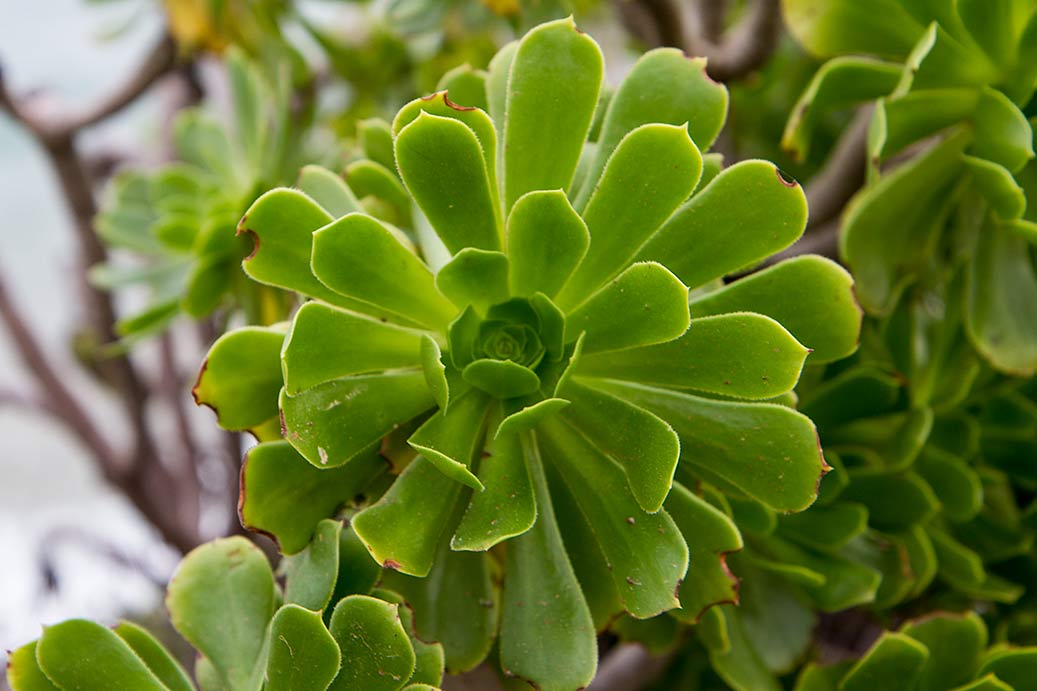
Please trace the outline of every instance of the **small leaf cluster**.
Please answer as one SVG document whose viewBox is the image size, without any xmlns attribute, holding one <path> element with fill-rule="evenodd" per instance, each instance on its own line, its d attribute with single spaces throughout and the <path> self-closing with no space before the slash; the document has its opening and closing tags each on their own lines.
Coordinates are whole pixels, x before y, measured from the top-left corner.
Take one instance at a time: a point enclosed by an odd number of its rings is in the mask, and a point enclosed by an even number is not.
<svg viewBox="0 0 1037 691">
<path fill-rule="evenodd" d="M 341 523 L 329 521 L 322 525 L 313 549 L 288 563 L 285 589 L 279 587 L 264 553 L 243 537 L 224 538 L 199 547 L 184 558 L 169 585 L 166 603 L 175 629 L 199 652 L 194 671 L 197 686 L 174 656 L 145 629 L 126 621 L 111 629 L 86 620 L 71 620 L 46 628 L 41 638 L 10 653 L 7 675 L 13 691 L 55 691 L 123 689 L 138 691 L 396 691 L 433 691 L 443 675 L 443 647 L 422 642 L 414 635 L 410 613 L 393 592 L 372 591 L 373 583 L 357 572 L 338 568 L 340 549 L 347 552 L 351 541 Z M 333 592 L 340 596 L 333 609 L 327 607 Z"/>
<path fill-rule="evenodd" d="M 275 83 L 239 52 L 231 51 L 226 61 L 226 79 L 232 99 L 233 119 L 226 124 L 202 107 L 180 111 L 172 129 L 177 160 L 154 170 L 132 169 L 119 173 L 111 183 L 95 224 L 99 235 L 114 255 L 107 263 L 93 267 L 90 280 L 109 291 L 146 287 L 150 300 L 143 310 L 122 320 L 117 326 L 120 334 L 131 341 L 160 331 L 181 312 L 197 319 L 208 316 L 221 307 L 226 311 L 245 310 L 251 322 L 268 323 L 282 318 L 287 309 L 286 297 L 248 282 L 238 266 L 251 249 L 246 239 L 234 237 L 236 222 L 260 189 L 293 180 L 305 153 L 308 130 L 304 114 L 293 113 L 284 74 Z"/>
</svg>

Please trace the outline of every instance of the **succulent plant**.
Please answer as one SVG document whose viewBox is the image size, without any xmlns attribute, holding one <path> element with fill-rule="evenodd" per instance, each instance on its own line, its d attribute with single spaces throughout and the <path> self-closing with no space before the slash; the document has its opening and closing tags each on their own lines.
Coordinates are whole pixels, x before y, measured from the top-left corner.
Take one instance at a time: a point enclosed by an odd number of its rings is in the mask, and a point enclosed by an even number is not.
<svg viewBox="0 0 1037 691">
<path fill-rule="evenodd" d="M 1036 688 L 1033 671 L 1037 665 L 1037 648 L 1021 648 L 1000 644 L 988 647 L 988 630 L 982 619 L 974 613 L 960 614 L 938 613 L 927 617 L 907 622 L 898 631 L 884 633 L 859 660 L 827 665 L 812 664 L 805 667 L 795 685 L 796 691 L 853 691 L 878 688 L 911 691 L 1023 691 Z"/>
<path fill-rule="evenodd" d="M 271 84 L 260 70 L 235 50 L 227 58 L 227 80 L 233 100 L 233 124 L 225 124 L 202 108 L 187 109 L 178 115 L 172 131 L 177 160 L 154 171 L 131 169 L 119 173 L 113 180 L 96 221 L 98 235 L 115 254 L 109 262 L 92 268 L 92 282 L 112 291 L 145 286 L 150 294 L 148 307 L 118 324 L 121 335 L 130 340 L 158 332 L 180 313 L 201 319 L 220 307 L 245 310 L 251 322 L 268 323 L 282 319 L 288 307 L 284 294 L 249 282 L 238 267 L 250 249 L 247 240 L 235 237 L 235 224 L 260 189 L 292 181 L 306 157 L 304 143 L 309 133 L 303 115 L 291 113 L 291 94 Z"/>
<path fill-rule="evenodd" d="M 286 586 L 282 594 L 264 553 L 243 537 L 221 539 L 199 547 L 185 557 L 170 583 L 166 602 L 175 628 L 199 652 L 195 670 L 198 687 L 173 655 L 145 629 L 126 621 L 111 629 L 86 620 L 71 620 L 46 628 L 41 638 L 11 653 L 6 674 L 13 691 L 51 691 L 131 689 L 135 691 L 279 691 L 432 691 L 442 680 L 443 655 L 441 646 L 421 642 L 413 632 L 411 615 L 393 592 L 372 591 L 373 579 L 365 580 L 359 572 L 338 572 L 338 556 L 352 544 L 339 522 L 327 521 L 320 526 L 315 548 L 289 564 Z M 333 609 L 326 608 L 334 589 L 341 595 Z M 313 565 L 329 558 L 333 563 L 315 572 Z"/>
<path fill-rule="evenodd" d="M 541 25 L 497 54 L 487 72 L 465 73 L 486 87 L 480 102 L 456 104 L 444 91 L 402 107 L 391 127 L 395 166 L 415 206 L 412 227 L 401 230 L 356 210 L 355 197 L 331 175 L 309 191 L 275 189 L 259 198 L 239 224 L 257 243 L 243 267 L 253 279 L 310 297 L 288 325 L 231 332 L 213 346 L 196 388 L 197 399 L 214 407 L 225 428 L 268 430 L 280 418 L 284 440 L 265 442 L 250 452 L 242 472 L 242 521 L 275 537 L 287 555 L 305 548 L 317 523 L 357 496 L 351 527 L 385 571 L 381 582 L 408 599 L 421 637 L 443 642 L 448 671 L 468 670 L 487 657 L 498 629 L 502 669 L 547 689 L 575 689 L 590 683 L 597 661 L 595 633 L 622 611 L 641 619 L 677 608 L 689 622 L 712 604 L 736 598 L 724 555 L 742 547 L 736 524 L 702 496 L 749 498 L 778 511 L 799 511 L 812 503 L 825 466 L 811 421 L 785 404 L 808 355 L 822 363 L 843 357 L 855 349 L 860 319 L 848 274 L 827 259 L 802 256 L 724 285 L 723 276 L 743 272 L 798 238 L 807 220 L 803 191 L 771 163 L 747 160 L 723 170 L 718 156 L 701 154 L 721 131 L 727 92 L 704 74 L 704 62 L 665 48 L 643 56 L 605 105 L 599 97 L 604 62 L 595 41 L 564 20 Z"/>
<path fill-rule="evenodd" d="M 964 267 L 964 328 L 975 349 L 999 371 L 1027 377 L 1037 371 L 1037 324 L 1030 307 L 1037 301 L 1037 276 L 1031 246 L 1037 236 L 1037 163 L 1034 159 L 1033 96 L 1037 87 L 1037 9 L 1032 2 L 1004 0 L 927 3 L 893 0 L 864 4 L 846 0 L 784 0 L 785 15 L 792 33 L 812 52 L 832 59 L 822 67 L 797 105 L 785 133 L 784 146 L 803 156 L 809 148 L 814 124 L 826 112 L 860 102 L 875 102 L 867 144 L 871 183 L 850 203 L 843 218 L 841 253 L 853 271 L 862 305 L 871 313 L 888 316 L 899 300 L 920 300 L 926 292 L 945 283 L 957 267 Z"/>
</svg>

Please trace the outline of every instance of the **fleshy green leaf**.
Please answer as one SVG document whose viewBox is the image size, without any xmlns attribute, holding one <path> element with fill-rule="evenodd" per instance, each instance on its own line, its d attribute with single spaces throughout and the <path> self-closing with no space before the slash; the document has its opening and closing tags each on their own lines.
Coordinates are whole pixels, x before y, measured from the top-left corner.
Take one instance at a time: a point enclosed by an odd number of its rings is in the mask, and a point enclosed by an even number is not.
<svg viewBox="0 0 1037 691">
<path fill-rule="evenodd" d="M 244 537 L 231 537 L 217 540 L 198 547 L 184 558 L 173 577 L 167 590 L 166 603 L 173 624 L 179 633 L 207 658 L 219 679 L 231 691 L 251 691 L 256 688 L 254 672 L 261 660 L 267 625 L 275 609 L 275 583 L 266 556 Z M 234 622 L 236 626 L 228 627 L 226 622 Z"/>
<path fill-rule="evenodd" d="M 987 644 L 987 628 L 977 614 L 969 612 L 961 616 L 941 615 L 910 622 L 903 627 L 900 632 L 922 643 L 929 652 L 929 656 L 921 671 L 916 687 L 918 691 L 941 691 L 965 684 L 974 678 L 980 663 L 980 656 Z"/>
<path fill-rule="evenodd" d="M 417 331 L 385 323 L 368 317 L 315 302 L 310 302 L 303 305 L 297 312 L 287 337 L 281 336 L 284 343 L 282 360 L 284 386 L 288 395 L 294 395 L 314 386 L 347 376 L 384 370 L 415 367 L 420 363 L 422 333 Z"/>
<path fill-rule="evenodd" d="M 330 603 L 335 588 L 340 559 L 340 538 L 343 526 L 341 520 L 323 519 L 317 524 L 309 544 L 299 553 L 285 558 L 282 563 L 286 578 L 284 599 L 286 604 L 295 604 L 310 610 L 321 611 Z"/>
<path fill-rule="evenodd" d="M 740 162 L 724 170 L 676 212 L 638 253 L 638 259 L 660 261 L 690 287 L 696 287 L 727 274 L 747 267 L 787 247 L 800 237 L 806 225 L 807 211 L 805 196 L 799 183 L 787 181 L 782 172 L 767 161 L 751 160 Z"/>
<path fill-rule="evenodd" d="M 907 12 L 899 0 L 876 0 L 865 5 L 855 0 L 786 0 L 782 6 L 786 23 L 793 36 L 812 53 L 820 57 L 829 57 L 841 54 L 868 53 L 898 58 L 904 56 L 912 49 L 925 28 Z"/>
<path fill-rule="evenodd" d="M 1004 232 L 999 232 L 986 224 L 978 236 L 978 245 L 970 259 L 968 274 L 966 327 L 975 348 L 997 368 L 1022 377 L 1037 372 L 1037 319 L 1033 319 L 1033 307 L 1037 302 L 1037 275 L 1025 240 Z"/>
<path fill-rule="evenodd" d="M 283 554 L 296 554 L 308 545 L 318 524 L 324 519 L 333 516 L 338 509 L 353 499 L 373 479 L 385 469 L 385 461 L 375 453 L 368 453 L 353 460 L 345 466 L 321 469 L 306 461 L 287 441 L 265 442 L 253 448 L 246 455 L 241 477 L 240 515 L 243 526 L 274 538 Z"/>
<path fill-rule="evenodd" d="M 467 126 L 475 136 L 480 147 L 487 175 L 488 185 L 495 213 L 498 205 L 498 185 L 496 177 L 497 139 L 494 124 L 486 113 L 478 108 L 459 104 L 451 100 L 447 93 L 443 91 L 414 100 L 400 109 L 395 118 L 392 127 L 394 134 L 398 135 L 402 130 L 422 113 L 457 120 Z"/>
<path fill-rule="evenodd" d="M 475 69 L 466 63 L 444 73 L 437 85 L 437 91 L 447 91 L 452 101 L 463 106 L 476 107 L 488 113 L 487 88 L 488 75 L 486 71 Z"/>
<path fill-rule="evenodd" d="M 603 454 L 571 427 L 555 418 L 542 423 L 537 434 L 545 459 L 564 481 L 596 535 L 604 555 L 613 568 L 612 574 L 626 609 L 637 618 L 650 617 L 678 606 L 675 591 L 688 569 L 688 549 L 676 526 L 664 510 L 652 515 L 639 507 L 628 488 L 626 478 L 620 466 Z"/>
<path fill-rule="evenodd" d="M 368 303 L 426 326 L 444 328 L 457 311 L 436 289 L 434 278 L 425 264 L 411 252 L 380 222 L 364 214 L 350 214 L 313 233 L 313 273 L 326 287 L 352 299 Z"/>
<path fill-rule="evenodd" d="M 791 391 L 796 384 L 809 351 L 800 344 L 778 323 L 766 316 L 750 313 L 736 313 L 695 319 L 686 333 L 677 339 L 657 345 L 614 352 L 583 355 L 575 374 L 617 379 L 664 387 L 683 388 L 748 399 L 766 399 Z"/>
<path fill-rule="evenodd" d="M 281 387 L 280 352 L 285 339 L 284 327 L 246 327 L 232 331 L 220 337 L 209 350 L 196 383 L 192 390 L 196 403 L 207 406 L 213 410 L 221 427 L 233 430 L 244 430 L 259 426 L 277 415 L 277 400 Z"/>
<path fill-rule="evenodd" d="M 336 218 L 352 213 L 364 211 L 362 206 L 348 186 L 342 178 L 329 170 L 317 165 L 307 165 L 301 169 L 297 185 L 299 189 L 319 204 L 331 217 Z"/>
<path fill-rule="evenodd" d="M 952 136 L 935 147 L 886 175 L 851 201 L 843 217 L 841 253 L 850 265 L 857 284 L 858 295 L 866 310 L 883 313 L 889 311 L 909 268 L 915 267 L 930 259 L 932 239 L 943 223 L 946 208 L 951 200 L 951 190 L 958 180 L 962 164 L 961 155 L 966 141 L 962 136 Z"/>
<path fill-rule="evenodd" d="M 559 306 L 566 309 L 578 304 L 627 265 L 640 246 L 654 234 L 679 205 L 689 197 L 696 186 L 702 170 L 701 155 L 683 125 L 646 124 L 629 132 L 618 145 L 608 162 L 583 214 L 591 240 L 587 254 L 558 297 Z"/>
<path fill-rule="evenodd" d="M 741 550 L 743 546 L 742 538 L 733 521 L 720 511 L 679 484 L 675 482 L 666 501 L 666 509 L 687 541 L 690 555 L 688 572 L 677 593 L 682 608 L 674 612 L 674 616 L 688 623 L 696 623 L 709 607 L 719 604 L 738 601 L 739 581 L 727 566 L 726 559 L 729 553 Z"/>
<path fill-rule="evenodd" d="M 464 380 L 482 391 L 501 399 L 523 396 L 533 393 L 540 387 L 540 380 L 533 371 L 515 362 L 507 360 L 479 359 L 465 366 L 462 373 Z"/>
<path fill-rule="evenodd" d="M 411 575 L 422 577 L 429 573 L 439 544 L 455 511 L 455 506 L 463 489 L 461 484 L 443 474 L 429 461 L 419 456 L 406 469 L 377 503 L 357 514 L 352 523 L 355 531 L 368 548 L 375 560 L 384 566 Z"/>
<path fill-rule="evenodd" d="M 448 411 L 439 411 L 426 422 L 409 438 L 408 443 L 449 478 L 480 491 L 484 489 L 483 485 L 470 469 L 473 463 L 477 444 L 484 432 L 484 424 L 487 411 L 487 398 L 476 392 L 471 392 L 454 402 Z"/>
<path fill-rule="evenodd" d="M 802 160 L 808 155 L 816 126 L 823 116 L 835 110 L 890 94 L 897 86 L 903 70 L 901 65 L 881 61 L 866 57 L 840 56 L 825 63 L 816 73 L 794 107 L 782 138 L 782 147 Z"/>
<path fill-rule="evenodd" d="M 762 403 L 741 403 L 713 400 L 638 385 L 599 381 L 596 385 L 652 412 L 668 422 L 680 436 L 682 464 L 724 479 L 767 506 L 780 511 L 804 510 L 815 499 L 820 478 L 827 468 L 820 451 L 816 431 L 809 418 L 784 406 Z"/>
<path fill-rule="evenodd" d="M 434 402 L 422 372 L 403 372 L 350 377 L 331 381 L 291 397 L 282 391 L 280 401 L 285 437 L 308 461 L 319 468 L 330 468 L 344 464 L 375 445 L 398 425 L 415 417 L 433 406 Z"/>
<path fill-rule="evenodd" d="M 395 592 L 382 589 L 376 589 L 373 594 L 378 598 L 402 606 L 398 607 L 401 622 L 407 634 L 415 654 L 415 669 L 409 681 L 409 686 L 416 683 L 427 683 L 439 685 L 442 681 L 444 669 L 444 651 L 441 643 L 427 643 L 418 638 L 414 626 L 414 613 L 402 596 Z"/>
<path fill-rule="evenodd" d="M 155 637 L 142 627 L 127 621 L 122 621 L 114 629 L 115 633 L 126 642 L 143 661 L 148 668 L 169 691 L 194 691 L 194 686 L 180 663 Z"/>
<path fill-rule="evenodd" d="M 305 688 L 315 691 L 325 691 L 339 672 L 341 656 L 336 640 L 325 626 L 319 613 L 289 603 L 279 609 L 272 619 L 270 633 L 271 647 L 266 669 L 265 691 L 294 691 Z"/>
<path fill-rule="evenodd" d="M 494 252 L 472 248 L 465 248 L 456 254 L 454 258 L 442 268 L 436 276 L 435 282 L 439 291 L 461 309 L 471 304 L 484 313 L 491 305 L 503 302 L 509 298 L 509 269 L 508 258 L 501 252 Z"/>
<path fill-rule="evenodd" d="M 400 130 L 395 142 L 397 162 L 405 184 L 447 248 L 454 254 L 467 246 L 488 250 L 501 250 L 501 221 L 483 149 L 474 131 L 460 120 L 430 114 L 423 110 L 415 120 Z"/>
<path fill-rule="evenodd" d="M 529 192 L 518 199 L 512 208 L 507 223 L 507 251 L 511 266 L 509 282 L 512 293 L 517 296 L 528 296 L 540 291 L 551 298 L 561 289 L 586 253 L 589 243 L 589 237 L 586 225 L 570 204 L 564 192 L 559 190 Z"/>
<path fill-rule="evenodd" d="M 381 584 L 402 594 L 414 612 L 415 631 L 423 641 L 438 641 L 443 645 L 447 670 L 454 675 L 474 668 L 484 660 L 490 651 L 497 628 L 499 609 L 497 593 L 491 578 L 490 556 L 483 554 L 450 551 L 446 540 L 440 544 L 433 568 L 426 578 L 416 578 L 397 572 L 386 572 Z"/>
<path fill-rule="evenodd" d="M 532 526 L 537 516 L 537 508 L 529 474 L 528 459 L 532 452 L 524 435 L 499 431 L 497 437 L 489 442 L 479 464 L 478 476 L 485 491 L 474 494 L 451 541 L 451 548 L 455 550 L 483 551 L 502 541 L 522 534 Z"/>
<path fill-rule="evenodd" d="M 595 674 L 597 663 L 597 646 L 594 626 L 579 584 L 575 576 L 560 535 L 539 454 L 534 450 L 529 463 L 539 514 L 531 530 L 509 542 L 508 546 L 500 639 L 501 665 L 506 674 L 528 680 L 545 691 L 571 691 L 588 686 Z"/>
<path fill-rule="evenodd" d="M 511 63 L 508 80 L 504 134 L 504 209 L 508 212 L 519 197 L 533 190 L 567 189 L 571 181 L 593 117 L 603 76 L 603 55 L 594 40 L 578 30 L 570 17 L 543 24 L 530 31 L 519 43 Z"/>
<path fill-rule="evenodd" d="M 43 672 L 40 668 L 36 656 L 37 640 L 8 653 L 6 678 L 13 691 L 61 691 Z"/>
<path fill-rule="evenodd" d="M 680 452 L 680 443 L 676 434 L 668 424 L 654 415 L 619 398 L 586 385 L 574 378 L 560 392 L 574 404 L 565 409 L 562 415 L 586 436 L 599 449 L 622 467 L 626 475 L 630 490 L 642 509 L 649 512 L 659 511 L 669 491 Z"/>
<path fill-rule="evenodd" d="M 370 306 L 364 306 L 329 289 L 318 280 L 311 271 L 312 233 L 332 221 L 332 217 L 312 199 L 297 190 L 281 188 L 269 191 L 257 199 L 242 218 L 237 233 L 252 233 L 255 244 L 254 252 L 242 262 L 245 273 L 258 282 L 295 291 L 307 296 L 317 298 L 338 306 L 374 314 L 378 311 Z"/>
<path fill-rule="evenodd" d="M 651 262 L 632 265 L 591 297 L 567 317 L 565 327 L 566 331 L 565 340 L 570 343 L 581 333 L 586 333 L 583 353 L 608 351 L 667 342 L 678 337 L 686 331 L 690 323 L 687 287 L 664 266 Z"/>
<path fill-rule="evenodd" d="M 402 625 L 396 605 L 363 595 L 354 595 L 344 599 L 337 604 L 330 620 L 329 630 L 340 648 L 343 662 L 341 670 L 330 686 L 328 691 L 395 691 L 405 685 L 415 669 L 415 655 L 406 632 Z"/>
<path fill-rule="evenodd" d="M 59 688 L 93 691 L 169 691 L 131 647 L 113 631 L 99 624 L 81 619 L 73 619 L 46 628 L 37 645 L 36 656 L 40 667 Z"/>
<path fill-rule="evenodd" d="M 907 691 L 913 689 L 928 658 L 929 654 L 925 646 L 903 633 L 891 633 L 887 632 L 849 672 L 842 681 L 840 688 L 846 691 L 874 691 L 877 687 L 891 691 Z"/>
<path fill-rule="evenodd" d="M 630 132 L 644 124 L 659 123 L 686 127 L 698 150 L 707 151 L 719 133 L 727 116 L 728 98 L 727 89 L 707 76 L 705 59 L 690 59 L 679 50 L 671 48 L 661 48 L 648 52 L 639 58 L 610 101 L 598 140 L 596 156 L 586 177 L 587 182 L 580 193 L 577 208 L 583 208 L 608 161 L 623 138 Z"/>
<path fill-rule="evenodd" d="M 390 124 L 379 118 L 370 118 L 357 122 L 357 135 L 359 143 L 364 152 L 365 157 L 376 162 L 388 170 L 396 170 L 393 139 L 394 134 Z"/>
</svg>

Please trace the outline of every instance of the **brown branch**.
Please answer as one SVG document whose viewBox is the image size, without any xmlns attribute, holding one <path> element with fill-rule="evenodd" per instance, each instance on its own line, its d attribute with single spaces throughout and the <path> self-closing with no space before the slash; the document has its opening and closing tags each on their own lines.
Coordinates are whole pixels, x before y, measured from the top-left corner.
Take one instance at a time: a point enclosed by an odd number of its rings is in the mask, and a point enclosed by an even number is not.
<svg viewBox="0 0 1037 691">
<path fill-rule="evenodd" d="M 817 254 L 838 261 L 839 250 L 838 245 L 840 224 L 836 218 L 821 227 L 813 227 L 811 231 L 805 234 L 791 246 L 765 260 L 764 266 L 769 266 L 793 257 L 808 254 Z"/>
<path fill-rule="evenodd" d="M 0 74 L 0 106 L 29 129 L 37 139 L 46 142 L 57 142 L 74 137 L 77 132 L 109 118 L 134 102 L 160 78 L 172 70 L 176 64 L 176 43 L 170 35 L 163 34 L 129 78 L 105 99 L 79 113 L 67 113 L 49 114 L 35 111 L 31 106 L 18 102 L 3 86 L 2 74 Z"/>
<path fill-rule="evenodd" d="M 161 532 L 170 543 L 185 551 L 198 543 L 197 515 L 186 519 L 178 508 L 186 488 L 176 482 L 176 476 L 163 465 L 147 419 L 149 393 L 128 356 L 120 353 L 99 360 L 97 365 L 104 378 L 118 392 L 133 435 L 133 449 L 123 465 L 83 411 L 85 407 L 63 386 L 49 363 L 36 357 L 42 350 L 31 333 L 21 328 L 24 324 L 7 299 L 7 313 L 14 316 L 5 320 L 30 368 L 48 396 L 56 397 L 59 408 L 70 411 L 69 425 L 92 451 L 106 478 L 124 492 L 131 501 Z M 163 36 L 140 66 L 113 95 L 77 116 L 45 115 L 17 100 L 8 90 L 0 71 L 0 107 L 23 125 L 33 136 L 44 151 L 57 178 L 70 213 L 79 247 L 78 281 L 99 355 L 101 345 L 116 342 L 116 315 L 110 296 L 88 283 L 88 268 L 106 260 L 106 251 L 93 229 L 93 219 L 97 211 L 92 186 L 75 142 L 79 130 L 119 112 L 175 66 L 175 47 L 169 36 Z"/>
<path fill-rule="evenodd" d="M 42 392 L 41 404 L 48 410 L 52 411 L 92 454 L 107 478 L 117 477 L 120 469 L 120 460 L 117 453 L 100 434 L 97 427 L 78 400 L 65 385 L 56 368 L 47 357 L 24 317 L 15 305 L 2 279 L 0 279 L 0 318 L 6 329 L 18 354 L 28 370 L 32 373 Z"/>
<path fill-rule="evenodd" d="M 781 27 L 780 0 L 755 0 L 739 23 L 729 31 L 723 32 L 725 3 L 715 0 L 701 0 L 699 11 L 699 21 L 694 31 L 689 31 L 680 8 L 673 0 L 616 0 L 616 7 L 624 24 L 637 39 L 651 46 L 669 46 L 679 48 L 689 55 L 707 57 L 707 71 L 712 78 L 722 82 L 734 81 L 744 77 L 762 66 L 777 47 Z"/>
<path fill-rule="evenodd" d="M 719 42 L 725 30 L 726 15 L 728 10 L 728 0 L 697 0 L 695 6 L 697 13 L 700 33 L 704 39 L 714 44 Z"/>
<path fill-rule="evenodd" d="M 872 112 L 872 108 L 862 108 L 843 133 L 823 166 L 811 179 L 805 188 L 810 216 L 808 230 L 827 224 L 840 215 L 847 202 L 864 185 L 866 168 L 866 139 Z"/>
<path fill-rule="evenodd" d="M 753 72 L 766 62 L 777 47 L 781 27 L 780 0 L 756 0 L 745 16 L 723 39 L 719 45 L 710 46 L 705 37 L 701 39 L 704 46 L 703 54 L 708 58 L 707 71 L 714 79 L 725 82 L 736 80 Z"/>
<path fill-rule="evenodd" d="M 621 644 L 610 651 L 600 663 L 597 675 L 587 691 L 637 691 L 645 687 L 661 674 L 671 659 L 671 655 L 654 656 L 639 644 Z"/>
<path fill-rule="evenodd" d="M 7 406 L 37 412 L 55 418 L 61 421 L 60 413 L 44 398 L 19 391 L 12 388 L 4 388 L 0 387 L 0 408 Z"/>
</svg>

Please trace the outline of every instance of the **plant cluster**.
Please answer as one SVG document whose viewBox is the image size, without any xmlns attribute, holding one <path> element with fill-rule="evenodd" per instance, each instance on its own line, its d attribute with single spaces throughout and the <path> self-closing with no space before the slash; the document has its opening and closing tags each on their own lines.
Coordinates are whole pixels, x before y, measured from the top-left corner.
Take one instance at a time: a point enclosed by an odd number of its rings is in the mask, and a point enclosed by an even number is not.
<svg viewBox="0 0 1037 691">
<path fill-rule="evenodd" d="M 191 111 L 177 125 L 179 164 L 119 178 L 98 229 L 107 242 L 154 257 L 150 268 L 116 278 L 113 267 L 98 267 L 94 278 L 113 287 L 144 279 L 161 299 L 126 329 L 144 335 L 178 312 L 243 311 L 247 324 L 213 342 L 192 392 L 225 429 L 256 437 L 240 468 L 241 526 L 273 539 L 282 558 L 275 575 L 262 553 L 243 537 L 218 540 L 188 554 L 170 585 L 167 603 L 175 628 L 199 651 L 193 677 L 201 691 L 320 689 L 429 690 L 455 675 L 489 663 L 506 687 L 575 691 L 593 683 L 601 641 L 613 638 L 671 656 L 650 688 L 825 691 L 1021 691 L 1037 687 L 1034 536 L 1037 508 L 1037 159 L 1037 6 L 1023 0 L 783 0 L 784 15 L 795 40 L 824 62 L 792 110 L 781 144 L 802 160 L 850 106 L 870 107 L 865 183 L 842 213 L 838 262 L 812 253 L 773 258 L 801 238 L 809 218 L 803 187 L 771 162 L 755 159 L 726 164 L 718 149 L 729 108 L 729 90 L 709 77 L 706 62 L 669 47 L 645 52 L 614 89 L 605 86 L 603 51 L 568 18 L 539 24 L 495 53 L 485 70 L 463 65 L 438 78 L 436 91 L 405 103 L 391 120 L 360 119 L 343 168 L 308 152 L 292 101 L 239 55 L 227 59 L 237 124 L 228 130 Z M 191 675 L 142 628 L 73 621 L 53 627 L 11 656 L 8 677 L 15 691 L 82 688 L 195 689 Z M 818 634 L 849 611 L 866 623 L 866 640 L 838 644 Z M 520 26 L 540 16 L 522 3 L 487 3 Z M 445 21 L 412 16 L 414 33 L 434 31 Z M 438 13 L 487 12 L 468 3 L 443 3 Z M 782 64 L 808 64 L 786 47 Z"/>
</svg>

